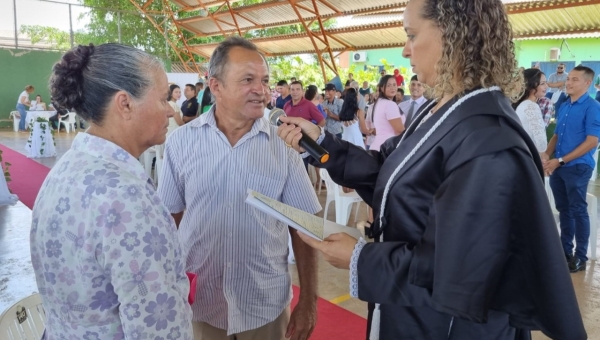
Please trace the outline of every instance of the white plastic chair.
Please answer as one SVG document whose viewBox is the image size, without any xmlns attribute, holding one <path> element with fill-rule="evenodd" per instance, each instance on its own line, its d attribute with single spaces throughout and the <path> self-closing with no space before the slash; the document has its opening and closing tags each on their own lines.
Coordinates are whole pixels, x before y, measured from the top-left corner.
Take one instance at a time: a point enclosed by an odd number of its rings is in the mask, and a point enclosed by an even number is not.
<svg viewBox="0 0 600 340">
<path fill-rule="evenodd" d="M 154 174 L 154 179 L 155 183 L 158 183 L 161 179 L 162 166 L 163 164 L 164 159 L 157 154 L 156 156 L 156 160 Z"/>
<path fill-rule="evenodd" d="M 597 148 L 595 151 L 594 156 L 593 156 L 595 164 L 590 181 L 594 181 L 597 179 L 598 173 L 597 175 L 598 162 L 598 158 L 600 149 Z"/>
<path fill-rule="evenodd" d="M 0 339 L 7 340 L 40 340 L 44 332 L 46 320 L 46 316 L 42 305 L 42 301 L 40 295 L 36 293 L 25 298 L 19 301 L 5 311 L 0 317 Z"/>
<path fill-rule="evenodd" d="M 587 192 L 586 199 L 588 206 L 587 208 L 590 221 L 590 234 L 588 250 L 588 254 L 590 254 L 590 259 L 595 260 L 597 259 L 597 238 L 598 220 L 597 201 L 597 197 Z M 549 201 L 551 205 L 552 211 L 555 216 L 559 216 L 559 213 L 556 209 L 552 191 L 550 187 L 549 181 L 549 177 L 545 177 L 545 185 L 546 191 Z M 558 219 L 557 226 L 560 232 L 560 222 Z"/>
<path fill-rule="evenodd" d="M 10 114 L 10 118 L 14 119 L 13 120 L 13 127 L 15 132 L 18 132 L 18 129 L 20 121 L 20 113 L 17 111 L 12 111 Z"/>
<path fill-rule="evenodd" d="M 148 177 L 153 178 L 156 182 L 156 178 L 152 177 L 152 161 L 155 156 L 156 158 L 156 151 L 155 147 L 151 147 L 144 151 L 140 157 L 139 160 L 142 164 L 144 167 L 146 173 L 147 173 Z"/>
<path fill-rule="evenodd" d="M 65 126 L 65 128 L 67 133 L 70 133 L 71 130 L 75 130 L 76 122 L 76 118 L 75 120 L 76 113 L 74 112 L 69 112 L 68 115 L 69 116 L 61 117 L 59 115 L 58 126 L 60 132 L 60 125 L 62 122 Z"/>
<path fill-rule="evenodd" d="M 325 182 L 327 187 L 327 197 L 324 212 L 324 218 L 327 219 L 328 208 L 331 201 L 335 201 L 336 215 L 336 223 L 343 225 L 347 225 L 352 206 L 355 202 L 359 204 L 364 200 L 354 191 L 349 193 L 344 193 L 341 187 L 333 181 L 325 169 L 320 169 L 320 175 Z M 359 206 L 358 205 L 355 214 L 355 222 L 356 220 Z"/>
</svg>

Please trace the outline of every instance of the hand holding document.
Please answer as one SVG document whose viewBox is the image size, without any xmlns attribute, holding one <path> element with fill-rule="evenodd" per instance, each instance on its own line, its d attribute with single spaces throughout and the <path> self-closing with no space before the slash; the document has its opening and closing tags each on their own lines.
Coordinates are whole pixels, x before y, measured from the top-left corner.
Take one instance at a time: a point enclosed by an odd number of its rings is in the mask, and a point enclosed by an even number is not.
<svg viewBox="0 0 600 340">
<path fill-rule="evenodd" d="M 248 196 L 245 202 L 271 216 L 287 224 L 302 233 L 320 241 L 332 234 L 343 232 L 357 239 L 361 237 L 360 231 L 358 229 L 345 226 L 336 223 L 316 216 L 285 204 L 252 190 L 248 188 Z"/>
</svg>

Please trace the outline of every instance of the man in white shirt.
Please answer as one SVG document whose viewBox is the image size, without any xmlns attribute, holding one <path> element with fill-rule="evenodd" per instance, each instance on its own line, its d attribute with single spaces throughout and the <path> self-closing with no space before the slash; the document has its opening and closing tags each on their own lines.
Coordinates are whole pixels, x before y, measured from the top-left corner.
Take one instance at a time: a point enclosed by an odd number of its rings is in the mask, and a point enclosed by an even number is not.
<svg viewBox="0 0 600 340">
<path fill-rule="evenodd" d="M 301 156 L 277 137 L 277 128 L 264 119 L 264 106 L 268 95 L 269 69 L 265 59 L 252 43 L 240 37 L 231 37 L 220 44 L 211 55 L 209 68 L 210 76 L 208 85 L 216 101 L 209 111 L 173 132 L 166 144 L 161 179 L 158 190 L 160 197 L 175 219 L 186 259 L 186 271 L 198 274 L 196 302 L 192 305 L 194 340 L 264 339 L 277 340 L 288 338 L 295 340 L 308 340 L 316 322 L 316 281 L 317 265 L 315 252 L 297 236 L 297 231 L 245 203 L 248 188 L 312 214 L 322 209 L 302 163 Z M 291 235 L 300 283 L 299 303 L 290 314 L 291 282 L 288 266 L 288 229 Z"/>
<path fill-rule="evenodd" d="M 424 90 L 422 84 L 418 80 L 417 75 L 414 75 L 411 79 L 409 87 L 410 91 L 410 99 L 399 104 L 402 119 L 405 127 L 408 128 L 416 116 L 417 112 L 421 106 L 426 102 L 426 98 L 423 95 Z"/>
</svg>

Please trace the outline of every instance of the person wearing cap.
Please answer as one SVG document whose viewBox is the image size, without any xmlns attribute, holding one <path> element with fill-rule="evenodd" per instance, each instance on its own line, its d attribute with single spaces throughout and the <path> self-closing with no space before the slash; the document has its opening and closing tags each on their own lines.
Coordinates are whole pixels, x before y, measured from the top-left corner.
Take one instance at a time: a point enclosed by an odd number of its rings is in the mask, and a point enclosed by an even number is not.
<svg viewBox="0 0 600 340">
<path fill-rule="evenodd" d="M 328 98 L 323 102 L 323 106 L 324 110 L 327 115 L 326 122 L 326 130 L 341 139 L 343 129 L 342 125 L 339 119 L 339 113 L 341 110 L 343 104 L 343 100 L 336 97 L 336 92 L 337 90 L 334 84 L 328 83 L 324 90 Z"/>
<path fill-rule="evenodd" d="M 398 87 L 403 89 L 405 85 L 405 82 L 403 77 L 400 73 L 398 69 L 395 69 L 394 72 L 394 77 L 397 83 L 397 85 Z"/>
</svg>

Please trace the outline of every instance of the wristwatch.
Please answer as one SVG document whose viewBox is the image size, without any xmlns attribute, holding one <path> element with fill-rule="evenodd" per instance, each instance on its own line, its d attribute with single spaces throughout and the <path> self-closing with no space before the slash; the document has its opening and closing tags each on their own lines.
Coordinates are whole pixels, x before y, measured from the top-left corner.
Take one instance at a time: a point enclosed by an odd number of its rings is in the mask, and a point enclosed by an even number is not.
<svg viewBox="0 0 600 340">
<path fill-rule="evenodd" d="M 566 164 L 562 157 L 558 158 L 558 159 L 560 166 L 564 166 Z"/>
</svg>

